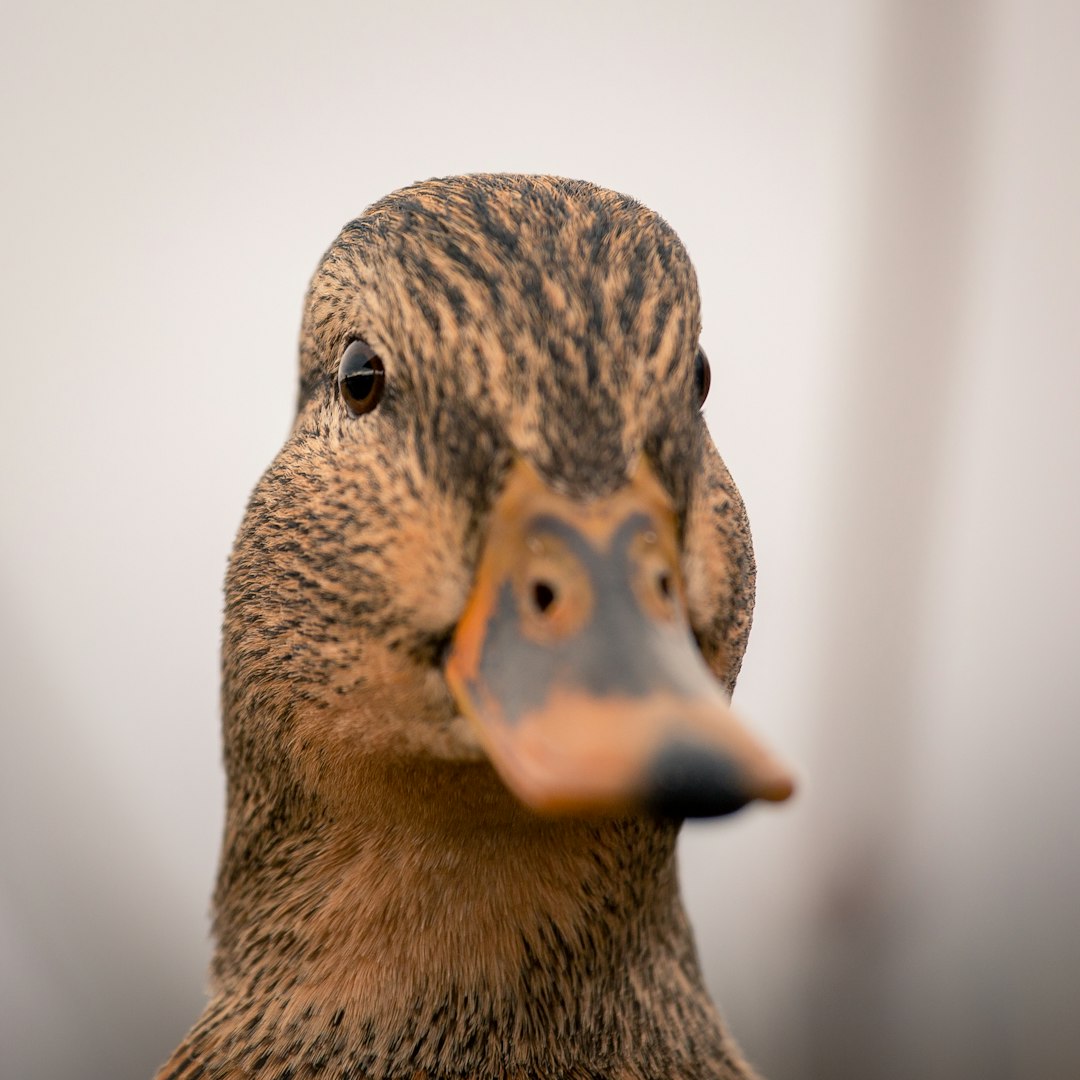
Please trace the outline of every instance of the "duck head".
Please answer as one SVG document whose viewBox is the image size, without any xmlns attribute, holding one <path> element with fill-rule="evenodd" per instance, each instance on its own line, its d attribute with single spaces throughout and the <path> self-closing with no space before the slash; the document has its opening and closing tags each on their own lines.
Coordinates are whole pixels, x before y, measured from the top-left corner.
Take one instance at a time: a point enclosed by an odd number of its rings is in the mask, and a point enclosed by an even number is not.
<svg viewBox="0 0 1080 1080">
<path fill-rule="evenodd" d="M 749 1078 L 709 1001 L 678 894 L 674 841 L 682 816 L 730 812 L 753 798 L 784 799 L 790 777 L 733 716 L 728 704 L 750 627 L 755 567 L 743 504 L 709 437 L 700 409 L 708 385 L 695 276 L 681 243 L 658 216 L 627 197 L 586 184 L 542 177 L 476 176 L 422 183 L 387 197 L 345 228 L 320 263 L 308 294 L 302 330 L 300 407 L 289 439 L 254 491 L 229 564 L 223 649 L 223 706 L 228 805 L 215 902 L 212 1000 L 159 1078 L 266 1076 Z"/>
<path fill-rule="evenodd" d="M 281 771 L 345 804 L 374 761 L 472 763 L 491 767 L 512 796 L 540 813 L 613 814 L 651 810 L 676 817 L 727 813 L 755 798 L 784 800 L 793 788 L 789 774 L 747 731 L 728 706 L 752 619 L 754 564 L 744 505 L 710 438 L 700 411 L 708 385 L 695 276 L 683 246 L 662 218 L 629 198 L 584 183 L 497 175 L 433 181 L 396 192 L 345 228 L 322 260 L 308 293 L 302 335 L 300 404 L 292 436 L 254 495 L 233 556 L 228 585 L 225 666 L 227 757 L 234 780 Z"/>
</svg>

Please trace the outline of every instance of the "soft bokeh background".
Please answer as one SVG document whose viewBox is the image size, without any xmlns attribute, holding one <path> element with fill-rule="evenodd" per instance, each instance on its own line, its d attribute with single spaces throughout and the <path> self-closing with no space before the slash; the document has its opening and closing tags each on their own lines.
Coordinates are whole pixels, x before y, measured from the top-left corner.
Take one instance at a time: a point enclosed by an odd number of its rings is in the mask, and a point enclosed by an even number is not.
<svg viewBox="0 0 1080 1080">
<path fill-rule="evenodd" d="M 249 489 L 287 432 L 294 393 L 294 348 L 305 281 L 338 227 L 383 193 L 417 178 L 473 170 L 543 171 L 583 177 L 632 193 L 667 215 L 699 268 L 714 381 L 709 423 L 749 503 L 761 568 L 758 616 L 738 695 L 743 710 L 804 774 L 798 802 L 688 829 L 682 851 L 686 892 L 711 986 L 745 1049 L 772 1080 L 999 1079 L 1080 1077 L 1080 863 L 1078 634 L 1080 530 L 1080 201 L 1078 5 L 1066 2 L 916 3 L 905 0 L 668 4 L 188 3 L 9 4 L 0 47 L 3 158 L 0 605 L 1 702 L 0 1075 L 13 1080 L 146 1079 L 198 1013 L 208 949 L 206 916 L 223 806 L 217 730 L 217 642 L 223 565 Z"/>
</svg>

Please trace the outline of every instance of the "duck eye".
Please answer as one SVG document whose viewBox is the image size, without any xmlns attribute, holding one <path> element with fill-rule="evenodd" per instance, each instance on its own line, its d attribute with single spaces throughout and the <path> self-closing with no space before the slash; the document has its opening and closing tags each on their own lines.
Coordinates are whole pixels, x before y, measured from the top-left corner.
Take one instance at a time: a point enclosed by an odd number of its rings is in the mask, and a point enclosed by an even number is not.
<svg viewBox="0 0 1080 1080">
<path fill-rule="evenodd" d="M 353 340 L 346 348 L 341 358 L 338 375 L 338 381 L 342 397 L 352 415 L 358 416 L 373 410 L 381 398 L 385 382 L 385 375 L 383 363 L 370 347 L 361 340 Z"/>
<path fill-rule="evenodd" d="M 709 362 L 703 349 L 699 347 L 695 357 L 694 382 L 698 408 L 702 407 L 708 395 L 711 383 L 711 374 Z"/>
</svg>

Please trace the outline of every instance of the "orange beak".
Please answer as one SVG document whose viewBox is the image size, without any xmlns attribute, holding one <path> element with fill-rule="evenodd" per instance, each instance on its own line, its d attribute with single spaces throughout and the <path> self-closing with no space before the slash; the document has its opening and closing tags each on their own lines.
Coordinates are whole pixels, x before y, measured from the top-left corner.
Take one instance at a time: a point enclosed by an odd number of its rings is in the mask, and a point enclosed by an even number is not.
<svg viewBox="0 0 1080 1080">
<path fill-rule="evenodd" d="M 645 808 L 674 817 L 710 816 L 732 812 L 755 798 L 784 801 L 794 788 L 792 777 L 741 724 L 729 707 L 727 695 L 705 664 L 689 626 L 680 570 L 675 515 L 667 495 L 644 458 L 630 483 L 612 495 L 584 504 L 551 490 L 528 463 L 518 460 L 495 507 L 471 598 L 455 632 L 446 668 L 448 685 L 505 784 L 526 804 L 541 812 L 616 813 Z"/>
</svg>

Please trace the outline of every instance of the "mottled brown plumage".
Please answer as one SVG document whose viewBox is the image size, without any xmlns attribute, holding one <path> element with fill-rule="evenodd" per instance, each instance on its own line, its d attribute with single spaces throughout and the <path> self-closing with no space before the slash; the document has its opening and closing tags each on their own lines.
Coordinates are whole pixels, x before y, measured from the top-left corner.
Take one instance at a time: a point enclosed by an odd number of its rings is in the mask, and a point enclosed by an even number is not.
<svg viewBox="0 0 1080 1080">
<path fill-rule="evenodd" d="M 678 511 L 687 606 L 696 638 L 709 665 L 730 688 L 735 682 L 750 623 L 754 565 L 744 508 L 698 413 L 692 377 L 700 322 L 696 278 L 680 241 L 659 217 L 631 199 L 584 183 L 542 177 L 476 176 L 421 183 L 384 199 L 344 229 L 315 272 L 302 325 L 300 406 L 292 435 L 253 493 L 231 560 L 226 587 L 223 705 L 229 807 L 215 905 L 212 1000 L 158 1080 L 333 1077 L 630 1078 L 750 1076 L 706 996 L 676 884 L 674 824 L 642 815 L 590 820 L 539 817 L 512 798 L 481 753 L 447 692 L 439 655 L 468 598 L 489 510 L 514 456 L 526 459 L 556 489 L 586 499 L 616 490 L 645 452 Z M 386 363 L 386 396 L 373 413 L 352 418 L 338 395 L 336 376 L 342 349 L 355 336 L 366 340 Z"/>
</svg>

